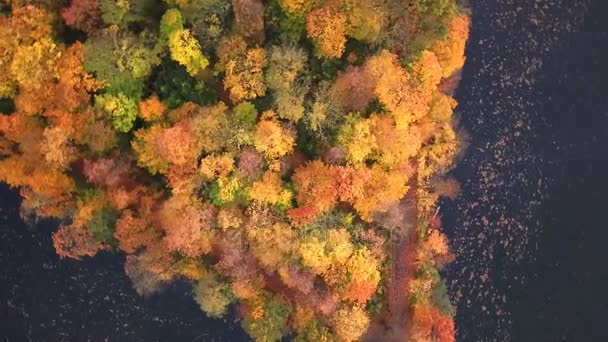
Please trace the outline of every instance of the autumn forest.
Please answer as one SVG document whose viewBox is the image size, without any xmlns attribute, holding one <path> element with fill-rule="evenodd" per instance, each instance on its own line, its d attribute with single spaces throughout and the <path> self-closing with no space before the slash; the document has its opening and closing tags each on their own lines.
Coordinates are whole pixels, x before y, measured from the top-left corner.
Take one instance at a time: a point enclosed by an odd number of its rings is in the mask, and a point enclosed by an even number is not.
<svg viewBox="0 0 608 342">
<path fill-rule="evenodd" d="M 22 197 L 21 214 L 27 220 L 50 218 L 59 223 L 52 240 L 59 257 L 83 259 L 104 251 L 124 255 L 126 273 L 141 296 L 153 295 L 180 277 L 192 284 L 192 296 L 205 316 L 235 318 L 254 341 L 278 341 L 285 337 L 297 341 L 455 341 L 454 313 L 440 270 L 454 258 L 442 229 L 437 200 L 457 196 L 460 186 L 447 176 L 465 143 L 455 127 L 453 92 L 457 85 L 470 25 L 469 11 L 454 0 L 0 0 L 0 181 L 18 189 Z"/>
</svg>

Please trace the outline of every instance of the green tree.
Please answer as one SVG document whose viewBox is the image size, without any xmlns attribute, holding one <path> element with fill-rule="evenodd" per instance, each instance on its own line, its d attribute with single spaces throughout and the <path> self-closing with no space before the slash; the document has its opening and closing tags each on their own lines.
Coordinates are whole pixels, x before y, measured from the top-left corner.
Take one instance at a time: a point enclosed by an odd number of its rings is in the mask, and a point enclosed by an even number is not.
<svg viewBox="0 0 608 342">
<path fill-rule="evenodd" d="M 136 101 L 128 97 L 124 93 L 120 93 L 115 96 L 107 94 L 97 96 L 95 99 L 96 106 L 111 115 L 114 128 L 119 131 L 125 133 L 131 130 L 138 115 L 138 106 Z"/>
</svg>

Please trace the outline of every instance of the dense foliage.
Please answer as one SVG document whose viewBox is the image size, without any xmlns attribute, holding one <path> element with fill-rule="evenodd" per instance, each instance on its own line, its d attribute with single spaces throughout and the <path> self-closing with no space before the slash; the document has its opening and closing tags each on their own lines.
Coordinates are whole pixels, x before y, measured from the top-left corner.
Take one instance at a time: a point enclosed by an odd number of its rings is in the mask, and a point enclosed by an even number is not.
<svg viewBox="0 0 608 342">
<path fill-rule="evenodd" d="M 452 258 L 435 210 L 438 196 L 455 196 L 458 184 L 444 178 L 461 146 L 451 119 L 456 102 L 449 93 L 463 61 L 470 20 L 454 0 L 39 0 L 0 0 L 0 95 L 5 113 L 0 116 L 0 180 L 21 190 L 23 215 L 61 219 L 61 226 L 52 238 L 58 255 L 78 259 L 111 250 L 127 254 L 125 269 L 139 294 L 150 295 L 178 276 L 193 282 L 193 297 L 207 315 L 216 318 L 232 312 L 240 317 L 244 329 L 256 341 L 275 341 L 290 333 L 296 341 L 353 341 L 363 337 L 371 323 L 389 322 L 390 290 L 403 284 L 403 335 L 397 339 L 454 341 L 453 310 L 438 270 Z M 391 277 L 399 267 L 414 270 L 405 283 Z M 412 256 L 405 266 L 392 259 L 396 247 Z"/>
</svg>

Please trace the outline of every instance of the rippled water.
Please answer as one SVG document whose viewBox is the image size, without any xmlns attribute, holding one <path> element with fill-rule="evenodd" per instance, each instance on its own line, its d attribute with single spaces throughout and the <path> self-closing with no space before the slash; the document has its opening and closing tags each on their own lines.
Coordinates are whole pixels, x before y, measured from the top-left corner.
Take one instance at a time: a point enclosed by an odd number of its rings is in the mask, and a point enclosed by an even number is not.
<svg viewBox="0 0 608 342">
<path fill-rule="evenodd" d="M 473 24 L 462 82 L 457 93 L 462 128 L 470 135 L 470 146 L 453 174 L 462 182 L 463 194 L 456 202 L 443 202 L 441 211 L 457 260 L 446 272 L 450 290 L 458 305 L 458 341 L 608 341 L 608 331 L 602 325 L 608 321 L 607 295 L 608 275 L 603 252 L 608 233 L 602 216 L 607 209 L 608 182 L 603 179 L 608 173 L 606 153 L 608 146 L 608 74 L 604 65 L 608 60 L 607 14 L 605 1 L 580 0 L 472 0 Z M 0 186 L 0 334 L 6 341 L 124 341 L 234 341 L 247 340 L 237 323 L 206 319 L 190 298 L 188 284 L 177 283 L 159 295 L 148 299 L 138 298 L 122 271 L 123 257 L 107 253 L 83 262 L 57 259 L 51 245 L 52 221 L 29 227 L 18 219 L 18 196 Z"/>
<path fill-rule="evenodd" d="M 470 134 L 471 145 L 454 173 L 462 183 L 463 196 L 454 203 L 445 203 L 443 207 L 444 221 L 458 258 L 447 272 L 451 292 L 458 302 L 458 341 L 607 341 L 608 335 L 597 324 L 606 320 L 606 295 L 599 291 L 590 294 L 588 287 L 607 285 L 606 268 L 601 262 L 601 250 L 591 239 L 608 237 L 602 215 L 606 207 L 607 181 L 602 179 L 607 174 L 608 122 L 608 88 L 605 84 L 608 44 L 605 1 L 546 0 L 526 1 L 473 1 L 473 28 L 467 52 L 468 59 L 457 95 L 463 126 Z"/>
</svg>

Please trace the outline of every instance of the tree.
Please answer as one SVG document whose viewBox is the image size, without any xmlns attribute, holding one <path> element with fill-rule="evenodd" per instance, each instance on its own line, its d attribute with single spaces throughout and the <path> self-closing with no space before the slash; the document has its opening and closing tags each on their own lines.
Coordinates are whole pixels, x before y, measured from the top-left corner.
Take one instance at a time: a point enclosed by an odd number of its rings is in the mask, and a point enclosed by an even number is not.
<svg viewBox="0 0 608 342">
<path fill-rule="evenodd" d="M 15 49 L 10 69 L 16 83 L 21 87 L 28 89 L 36 90 L 40 89 L 41 81 L 51 79 L 56 68 L 57 61 L 61 53 L 60 49 L 49 37 L 36 41 L 31 45 L 20 45 Z"/>
<path fill-rule="evenodd" d="M 174 165 L 186 167 L 193 170 L 196 166 L 199 152 L 195 137 L 187 121 L 180 121 L 179 123 L 173 126 L 162 130 L 162 131 L 156 139 L 156 149 L 163 159 Z"/>
<path fill-rule="evenodd" d="M 95 75 L 98 80 L 104 82 L 106 86 L 106 92 L 112 95 L 117 95 L 122 92 L 125 96 L 137 101 L 142 97 L 144 87 L 143 82 L 151 74 L 153 69 L 161 63 L 157 52 L 154 48 L 157 38 L 155 34 L 145 30 L 137 35 L 130 31 L 122 30 L 117 26 L 113 25 L 101 30 L 97 31 L 86 40 L 84 51 L 84 66 L 87 71 Z"/>
<path fill-rule="evenodd" d="M 101 13 L 96 0 L 72 0 L 70 6 L 63 9 L 61 13 L 66 25 L 85 32 L 90 33 L 99 27 L 101 20 Z"/>
<path fill-rule="evenodd" d="M 261 180 L 254 182 L 248 192 L 249 196 L 252 200 L 285 208 L 289 208 L 291 205 L 291 201 L 293 194 L 291 191 L 283 187 L 281 178 L 279 173 L 270 171 L 267 171 Z"/>
<path fill-rule="evenodd" d="M 107 206 L 106 198 L 102 192 L 98 191 L 90 191 L 83 194 L 78 200 L 75 212 L 70 225 L 62 225 L 58 231 L 53 234 L 53 244 L 59 256 L 79 259 L 84 256 L 94 256 L 98 251 L 108 249 L 110 240 L 107 235 L 113 228 L 113 218 L 108 216 L 109 212 Z"/>
<path fill-rule="evenodd" d="M 286 332 L 287 325 L 289 317 L 293 309 L 288 303 L 274 296 L 268 294 L 264 294 L 261 299 L 257 301 L 253 306 L 251 313 L 242 321 L 242 325 L 246 332 L 257 342 L 270 342 L 280 340 Z"/>
<path fill-rule="evenodd" d="M 64 169 L 68 168 L 69 164 L 77 159 L 77 152 L 76 150 L 69 140 L 69 133 L 61 127 L 53 127 L 44 129 L 44 142 L 41 147 L 41 151 L 44 155 L 46 161 L 50 165 L 58 169 Z"/>
<path fill-rule="evenodd" d="M 374 92 L 372 79 L 365 68 L 349 66 L 345 71 L 339 73 L 330 91 L 332 98 L 344 112 L 356 112 L 365 113 L 370 104 L 374 98 Z"/>
<path fill-rule="evenodd" d="M 159 38 L 162 44 L 168 44 L 170 38 L 172 34 L 176 32 L 184 29 L 184 19 L 180 10 L 175 8 L 171 8 L 166 11 L 163 15 L 160 21 L 159 34 Z"/>
<path fill-rule="evenodd" d="M 430 339 L 435 339 L 441 342 L 451 342 L 455 341 L 454 321 L 449 317 L 442 314 L 437 308 L 426 305 L 414 305 L 412 317 L 413 324 L 412 328 L 411 337 L 412 341 L 427 341 Z"/>
<path fill-rule="evenodd" d="M 153 226 L 148 217 L 144 217 L 133 211 L 128 209 L 123 211 L 116 224 L 116 228 L 114 232 L 114 236 L 118 243 L 118 247 L 125 252 L 131 254 L 136 252 L 141 248 L 150 245 L 160 239 L 160 232 Z"/>
<path fill-rule="evenodd" d="M 206 313 L 209 317 L 216 318 L 221 318 L 226 312 L 233 299 L 228 286 L 220 280 L 218 276 L 213 272 L 207 272 L 196 284 L 194 287 L 193 292 L 195 300 L 200 306 L 202 311 Z"/>
<path fill-rule="evenodd" d="M 81 226 L 63 225 L 52 235 L 53 245 L 57 254 L 62 258 L 67 257 L 76 259 L 80 259 L 85 256 L 94 256 L 98 252 L 107 248 L 107 246 L 100 241 L 95 241 L 93 238 L 92 233 Z"/>
<path fill-rule="evenodd" d="M 138 107 L 136 101 L 128 97 L 123 93 L 118 93 L 116 96 L 107 94 L 96 96 L 95 101 L 96 107 L 103 110 L 111 115 L 114 128 L 119 131 L 125 133 L 131 130 L 138 115 Z"/>
<path fill-rule="evenodd" d="M 343 291 L 345 299 L 363 304 L 365 304 L 372 296 L 376 291 L 380 278 L 377 261 L 373 257 L 368 249 L 364 247 L 352 253 L 345 266 L 349 275 L 349 279 Z"/>
<path fill-rule="evenodd" d="M 336 311 L 331 320 L 333 328 L 337 335 L 344 341 L 357 341 L 365 332 L 369 325 L 370 320 L 364 309 L 361 306 L 355 305 L 353 306 L 346 306 Z"/>
<path fill-rule="evenodd" d="M 275 117 L 275 113 L 270 111 L 264 113 L 261 119 L 256 126 L 253 139 L 256 150 L 263 154 L 268 159 L 274 159 L 279 158 L 291 152 L 293 149 L 295 142 L 294 133 L 281 124 Z"/>
<path fill-rule="evenodd" d="M 429 110 L 432 97 L 441 79 L 441 68 L 435 54 L 429 51 L 423 51 L 416 62 L 411 65 L 411 72 L 405 70 L 397 64 L 397 57 L 384 50 L 380 55 L 370 58 L 366 64 L 368 69 L 376 81 L 375 92 L 379 99 L 394 116 L 399 129 L 404 129 L 427 114 Z"/>
<path fill-rule="evenodd" d="M 314 1 L 308 0 L 279 0 L 279 4 L 284 10 L 290 14 L 294 15 L 298 15 L 306 12 L 310 8 Z"/>
<path fill-rule="evenodd" d="M 116 25 L 122 28 L 127 28 L 131 25 L 151 25 L 150 17 L 155 17 L 155 13 L 151 13 L 157 4 L 148 0 L 97 0 L 100 9 L 101 9 L 103 21 L 109 25 Z"/>
<path fill-rule="evenodd" d="M 227 108 L 224 103 L 220 102 L 212 106 L 202 107 L 188 103 L 184 103 L 181 107 L 192 107 L 187 111 L 190 121 L 189 125 L 193 136 L 196 140 L 197 150 L 206 153 L 219 152 L 225 145 L 222 133 L 224 123 L 227 122 Z"/>
<path fill-rule="evenodd" d="M 216 46 L 219 40 L 230 28 L 228 21 L 228 17 L 232 14 L 232 5 L 231 1 L 219 0 L 197 0 L 179 5 L 187 22 L 191 25 L 191 29 L 193 34 L 201 44 L 203 49 L 207 50 Z"/>
<path fill-rule="evenodd" d="M 422 131 L 419 126 L 415 125 L 410 126 L 409 129 L 399 129 L 393 116 L 384 114 L 373 114 L 370 118 L 372 129 L 372 133 L 375 139 L 376 145 L 376 149 L 374 152 L 374 159 L 384 166 L 389 167 L 396 167 L 408 162 L 409 159 L 417 154 L 422 146 L 423 140 Z"/>
<path fill-rule="evenodd" d="M 456 71 L 460 69 L 464 66 L 465 58 L 465 47 L 469 35 L 470 23 L 470 18 L 462 13 L 461 15 L 455 16 L 449 23 L 447 29 L 447 36 L 442 40 L 437 40 L 430 49 L 435 52 L 442 67 L 443 77 L 449 77 Z"/>
<path fill-rule="evenodd" d="M 438 123 L 448 123 L 452 117 L 453 111 L 457 104 L 456 100 L 449 96 L 439 92 L 434 95 L 434 96 L 430 106 L 429 117 L 432 120 Z"/>
<path fill-rule="evenodd" d="M 326 253 L 326 241 L 316 236 L 310 235 L 300 239 L 298 249 L 299 254 L 302 259 L 302 263 L 309 268 L 316 274 L 323 274 L 328 271 L 328 270 L 331 265 L 331 258 Z"/>
<path fill-rule="evenodd" d="M 100 89 L 102 85 L 90 74 L 85 69 L 83 64 L 84 58 L 84 45 L 79 42 L 75 42 L 62 53 L 57 63 L 57 82 L 53 82 L 51 87 L 54 93 L 49 102 L 44 105 L 47 109 L 54 109 L 63 110 L 69 112 L 75 112 L 88 107 L 92 93 Z"/>
<path fill-rule="evenodd" d="M 237 173 L 239 177 L 244 178 L 248 180 L 254 180 L 258 178 L 262 173 L 262 169 L 264 165 L 264 161 L 262 156 L 252 148 L 244 148 L 241 152 L 238 158 L 237 165 Z"/>
<path fill-rule="evenodd" d="M 336 338 L 330 331 L 326 326 L 320 324 L 317 320 L 313 320 L 312 323 L 302 329 L 298 329 L 298 333 L 295 337 L 295 341 L 299 342 L 312 341 L 334 341 Z"/>
<path fill-rule="evenodd" d="M 355 169 L 352 180 L 353 205 L 362 219 L 368 222 L 372 220 L 375 213 L 387 212 L 390 204 L 397 202 L 404 197 L 408 189 L 407 182 L 407 177 L 399 172 L 393 171 L 385 171 L 383 168 L 376 164 L 369 169 L 362 167 Z"/>
<path fill-rule="evenodd" d="M 219 59 L 218 64 L 218 68 L 225 73 L 224 80 L 224 89 L 229 92 L 231 100 L 236 103 L 246 100 L 250 100 L 266 94 L 266 87 L 263 70 L 266 65 L 266 54 L 264 50 L 260 48 L 254 48 L 248 49 L 245 40 L 239 36 L 231 36 L 220 41 L 217 52 Z"/>
<path fill-rule="evenodd" d="M 187 72 L 192 76 L 198 75 L 201 71 L 205 70 L 209 64 L 208 59 L 203 54 L 199 43 L 192 35 L 190 31 L 186 29 L 181 29 L 170 34 L 169 39 L 169 47 L 172 59 L 174 60 L 186 68 Z"/>
<path fill-rule="evenodd" d="M 138 106 L 139 112 L 138 110 L 139 115 L 143 120 L 148 121 L 154 121 L 161 120 L 166 109 L 165 104 L 159 100 L 158 96 L 154 94 L 144 101 L 140 101 Z"/>
<path fill-rule="evenodd" d="M 309 87 L 309 81 L 303 74 L 307 68 L 307 57 L 305 52 L 301 49 L 293 47 L 273 47 L 270 54 L 269 62 L 269 66 L 266 73 L 266 79 L 268 86 L 273 92 L 277 109 L 278 115 L 282 118 L 297 122 L 303 117 L 305 109 L 304 106 L 304 98 L 308 91 Z"/>
<path fill-rule="evenodd" d="M 241 126 L 248 131 L 254 127 L 257 120 L 258 115 L 258 111 L 252 103 L 246 101 L 238 104 L 233 110 L 234 121 L 235 121 L 237 125 Z"/>
<path fill-rule="evenodd" d="M 301 167 L 297 168 L 292 178 L 297 194 L 297 200 L 300 207 L 310 207 L 315 208 L 320 214 L 329 210 L 337 203 L 338 197 L 338 188 L 334 169 L 330 166 L 324 164 L 321 161 L 315 160 Z"/>
<path fill-rule="evenodd" d="M 313 223 L 318 214 L 317 208 L 313 207 L 300 207 L 296 208 L 288 209 L 287 213 L 291 221 L 292 225 L 299 227 L 309 224 Z"/>
<path fill-rule="evenodd" d="M 227 154 L 219 155 L 211 154 L 201 160 L 199 170 L 199 174 L 208 180 L 212 180 L 216 179 L 220 177 L 227 177 L 229 173 L 233 170 L 234 166 L 234 161 L 233 157 Z"/>
<path fill-rule="evenodd" d="M 236 205 L 231 207 L 221 208 L 218 213 L 217 219 L 217 223 L 220 228 L 225 230 L 232 229 L 236 229 L 241 227 L 245 223 L 246 219 L 240 209 Z"/>
<path fill-rule="evenodd" d="M 189 199 L 181 197 L 172 197 L 164 203 L 160 211 L 159 216 L 160 225 L 165 232 L 165 240 L 168 248 L 174 251 L 178 251 L 188 256 L 195 258 L 211 251 L 212 244 L 215 237 L 215 229 L 217 210 L 212 205 L 206 204 L 203 205 L 191 203 Z"/>
<path fill-rule="evenodd" d="M 132 147 L 137 156 L 137 162 L 139 166 L 144 167 L 152 174 L 163 173 L 168 170 L 169 164 L 160 154 L 156 149 L 156 142 L 159 136 L 162 134 L 163 128 L 158 125 L 154 125 L 148 128 L 143 128 L 136 131 L 134 135 L 136 137 L 131 142 Z"/>
<path fill-rule="evenodd" d="M 232 4 L 235 18 L 235 28 L 238 33 L 243 36 L 251 39 L 260 44 L 264 42 L 264 3 L 260 0 L 232 0 Z"/>
<path fill-rule="evenodd" d="M 160 291 L 165 284 L 165 281 L 155 274 L 147 269 L 144 262 L 139 257 L 132 255 L 128 255 L 125 264 L 125 272 L 131 281 L 134 288 L 138 294 L 145 297 Z"/>
<path fill-rule="evenodd" d="M 253 255 L 262 267 L 269 272 L 276 271 L 286 264 L 294 247 L 294 242 L 297 236 L 290 226 L 284 223 L 274 223 L 268 226 L 251 225 L 247 230 L 247 239 Z"/>
<path fill-rule="evenodd" d="M 346 42 L 347 18 L 339 9 L 336 4 L 331 2 L 326 5 L 310 12 L 307 17 L 307 29 L 308 37 L 312 39 L 316 45 L 319 56 L 325 58 L 340 58 L 344 51 Z"/>
<path fill-rule="evenodd" d="M 51 38 L 52 28 L 51 24 L 52 18 L 51 13 L 32 5 L 22 6 L 15 5 L 10 16 L 3 16 L 0 20 L 0 49 L 2 53 L 0 57 L 0 97 L 11 97 L 16 95 L 18 87 L 24 85 L 19 82 L 29 82 L 29 86 L 39 90 L 40 81 L 52 75 L 54 61 L 57 57 L 58 50 Z M 38 78 L 37 81 L 31 78 Z"/>
<path fill-rule="evenodd" d="M 350 164 L 356 164 L 361 163 L 370 158 L 373 151 L 377 148 L 376 137 L 372 134 L 373 130 L 373 121 L 368 119 L 364 119 L 354 116 L 349 116 L 346 122 L 343 126 L 338 136 L 338 141 L 345 149 L 347 153 L 347 159 Z"/>
<path fill-rule="evenodd" d="M 362 42 L 371 43 L 375 42 L 383 29 L 384 24 L 387 20 L 387 16 L 385 7 L 381 0 L 344 0 L 343 2 L 347 9 L 346 13 L 348 18 L 348 35 Z"/>
</svg>

